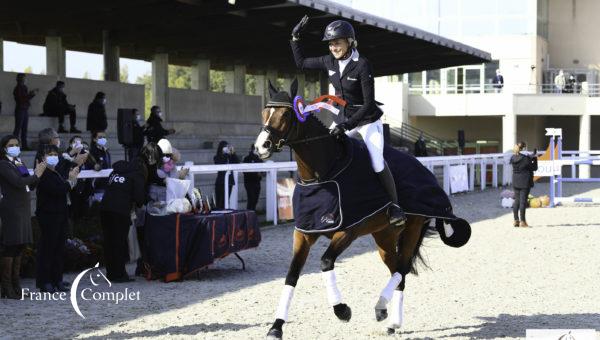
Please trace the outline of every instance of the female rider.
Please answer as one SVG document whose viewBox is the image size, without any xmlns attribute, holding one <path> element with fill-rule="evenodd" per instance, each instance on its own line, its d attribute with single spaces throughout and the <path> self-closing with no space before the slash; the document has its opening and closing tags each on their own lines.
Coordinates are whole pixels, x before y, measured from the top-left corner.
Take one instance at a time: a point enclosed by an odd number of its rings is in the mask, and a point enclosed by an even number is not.
<svg viewBox="0 0 600 340">
<path fill-rule="evenodd" d="M 332 136 L 340 137 L 344 134 L 353 137 L 361 136 L 366 145 L 370 155 L 373 168 L 394 204 L 389 208 L 390 224 L 402 224 L 406 219 L 402 210 L 398 205 L 397 192 L 393 176 L 383 157 L 384 141 L 382 123 L 380 118 L 383 114 L 382 110 L 377 106 L 374 96 L 374 82 L 371 65 L 367 59 L 358 52 L 354 29 L 349 22 L 341 20 L 333 21 L 326 27 L 322 41 L 328 41 L 330 54 L 319 57 L 308 58 L 304 56 L 300 41 L 300 35 L 305 28 L 309 17 L 305 15 L 300 22 L 293 28 L 291 45 L 296 65 L 301 69 L 318 69 L 328 72 L 329 80 L 335 89 L 335 95 L 344 99 L 347 103 L 346 107 L 341 110 L 344 114 L 334 118 L 331 131 Z"/>
</svg>

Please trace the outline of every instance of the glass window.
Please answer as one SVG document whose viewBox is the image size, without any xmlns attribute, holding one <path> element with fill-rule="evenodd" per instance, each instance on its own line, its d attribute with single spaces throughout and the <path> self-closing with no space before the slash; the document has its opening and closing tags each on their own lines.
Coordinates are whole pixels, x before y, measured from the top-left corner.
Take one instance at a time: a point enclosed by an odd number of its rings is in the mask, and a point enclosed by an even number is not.
<svg viewBox="0 0 600 340">
<path fill-rule="evenodd" d="M 459 1 L 457 0 L 441 0 L 440 3 L 440 16 L 441 18 L 448 17 L 454 17 L 458 16 L 459 6 Z M 410 2 L 414 3 L 414 0 Z"/>
<path fill-rule="evenodd" d="M 480 91 L 480 80 L 481 70 L 479 69 L 465 69 L 465 92 L 468 93 L 479 93 Z"/>
<path fill-rule="evenodd" d="M 462 8 L 461 6 L 463 16 L 490 16 L 495 14 L 495 9 L 496 5 L 495 1 L 467 0 L 462 0 Z"/>
<path fill-rule="evenodd" d="M 494 92 L 494 89 L 492 85 L 493 84 L 493 80 L 496 75 L 496 70 L 499 69 L 499 61 L 497 60 L 492 60 L 491 62 L 487 63 L 484 64 L 484 76 L 485 92 L 490 93 L 490 92 Z"/>
<path fill-rule="evenodd" d="M 457 80 L 456 77 L 457 73 L 455 68 L 451 68 L 453 69 L 449 69 L 445 70 L 446 74 L 446 86 L 448 90 L 449 93 L 455 93 L 456 91 Z"/>
<path fill-rule="evenodd" d="M 521 35 L 528 34 L 528 27 L 527 22 L 528 24 L 527 18 L 504 18 L 499 20 L 498 30 L 498 34 L 503 35 Z"/>
<path fill-rule="evenodd" d="M 440 93 L 441 80 L 440 77 L 440 71 L 439 69 L 437 70 L 431 70 L 426 72 L 426 79 L 427 83 L 428 93 Z"/>
<path fill-rule="evenodd" d="M 465 36 L 478 36 L 493 35 L 495 32 L 495 28 L 494 21 L 487 18 L 464 18 L 462 24 L 462 34 Z"/>
<path fill-rule="evenodd" d="M 498 0 L 498 13 L 500 16 L 515 15 L 519 15 L 523 16 L 528 14 L 528 5 L 529 1 L 517 0 Z"/>
<path fill-rule="evenodd" d="M 422 74 L 422 72 L 417 72 L 413 73 L 409 73 L 408 79 L 409 77 L 409 82 L 410 86 L 417 87 L 422 87 L 423 83 Z"/>
</svg>

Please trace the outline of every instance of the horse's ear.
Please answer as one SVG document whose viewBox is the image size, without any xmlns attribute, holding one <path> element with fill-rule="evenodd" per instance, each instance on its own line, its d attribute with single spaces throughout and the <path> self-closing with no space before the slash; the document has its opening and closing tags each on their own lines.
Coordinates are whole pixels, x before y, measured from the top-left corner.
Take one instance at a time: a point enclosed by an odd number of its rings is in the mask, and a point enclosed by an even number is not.
<svg viewBox="0 0 600 340">
<path fill-rule="evenodd" d="M 272 98 L 279 92 L 273 85 L 269 79 L 268 84 L 270 98 Z"/>
<path fill-rule="evenodd" d="M 291 98 L 295 98 L 298 91 L 298 79 L 296 78 L 295 77 L 291 84 L 290 88 L 290 92 Z"/>
</svg>

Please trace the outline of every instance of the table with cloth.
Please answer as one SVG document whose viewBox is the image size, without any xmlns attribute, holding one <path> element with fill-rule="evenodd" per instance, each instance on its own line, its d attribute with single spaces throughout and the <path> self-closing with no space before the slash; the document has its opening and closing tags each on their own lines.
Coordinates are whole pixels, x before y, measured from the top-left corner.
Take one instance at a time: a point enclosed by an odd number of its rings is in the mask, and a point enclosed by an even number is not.
<svg viewBox="0 0 600 340">
<path fill-rule="evenodd" d="M 147 213 L 144 234 L 144 254 L 146 265 L 146 273 L 148 278 L 164 278 L 165 282 L 179 280 L 213 263 L 215 259 L 222 258 L 233 253 L 241 259 L 236 253 L 242 250 L 257 247 L 262 239 L 255 212 L 248 210 L 234 210 L 221 213 L 201 214 L 173 214 L 162 216 L 154 216 Z"/>
</svg>

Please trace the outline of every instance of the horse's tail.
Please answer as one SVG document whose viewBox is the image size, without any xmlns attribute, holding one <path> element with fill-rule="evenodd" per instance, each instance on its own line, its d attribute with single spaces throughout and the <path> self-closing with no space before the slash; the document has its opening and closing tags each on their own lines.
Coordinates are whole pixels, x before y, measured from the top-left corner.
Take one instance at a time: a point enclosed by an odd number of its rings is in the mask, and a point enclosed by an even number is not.
<svg viewBox="0 0 600 340">
<path fill-rule="evenodd" d="M 417 265 L 420 265 L 428 269 L 430 268 L 427 263 L 420 250 L 424 239 L 431 237 L 437 234 L 435 227 L 431 226 L 429 220 L 425 220 L 422 227 L 420 236 L 414 250 L 413 257 L 412 257 L 409 269 L 412 274 L 418 275 Z M 399 247 L 400 238 L 398 240 L 398 245 Z"/>
</svg>

